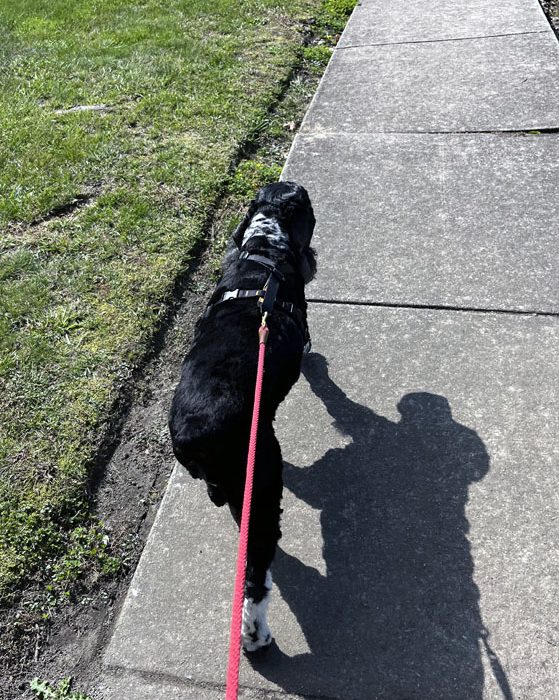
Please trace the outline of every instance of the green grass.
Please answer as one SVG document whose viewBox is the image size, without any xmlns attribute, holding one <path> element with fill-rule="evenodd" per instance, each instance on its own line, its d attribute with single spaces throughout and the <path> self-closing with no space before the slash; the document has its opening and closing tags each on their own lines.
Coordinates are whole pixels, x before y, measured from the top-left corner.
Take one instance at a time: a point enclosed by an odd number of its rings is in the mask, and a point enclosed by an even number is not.
<svg viewBox="0 0 559 700">
<path fill-rule="evenodd" d="M 234 175 L 231 168 L 244 144 L 260 133 L 282 128 L 269 120 L 268 109 L 301 56 L 300 20 L 313 16 L 331 35 L 341 30 L 354 0 L 181 0 L 124 2 L 120 0 L 0 0 L 0 63 L 7 68 L 0 79 L 0 380 L 0 600 L 11 601 L 27 583 L 38 582 L 57 600 L 79 578 L 113 574 L 119 566 L 100 527 L 90 516 L 86 488 L 88 472 L 120 391 L 144 355 L 162 317 L 177 276 L 186 268 L 216 200 L 228 191 L 239 200 L 248 199 L 263 182 L 277 179 L 280 169 L 276 163 L 243 162 Z M 310 68 L 324 66 L 330 50 L 320 46 L 306 56 Z M 101 106 L 100 110 L 68 111 L 77 106 Z"/>
</svg>

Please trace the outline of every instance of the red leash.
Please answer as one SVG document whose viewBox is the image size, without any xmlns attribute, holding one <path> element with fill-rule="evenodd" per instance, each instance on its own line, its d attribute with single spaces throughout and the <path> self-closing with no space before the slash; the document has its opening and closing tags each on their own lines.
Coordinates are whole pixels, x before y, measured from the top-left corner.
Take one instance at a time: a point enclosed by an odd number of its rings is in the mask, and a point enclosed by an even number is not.
<svg viewBox="0 0 559 700">
<path fill-rule="evenodd" d="M 240 530 L 233 600 L 226 691 L 226 700 L 238 700 L 238 691 L 241 641 L 242 610 L 243 608 L 250 515 L 256 448 L 258 426 L 263 379 L 265 348 L 269 332 L 264 315 L 259 332 L 259 352 L 254 404 L 250 436 Z"/>
</svg>

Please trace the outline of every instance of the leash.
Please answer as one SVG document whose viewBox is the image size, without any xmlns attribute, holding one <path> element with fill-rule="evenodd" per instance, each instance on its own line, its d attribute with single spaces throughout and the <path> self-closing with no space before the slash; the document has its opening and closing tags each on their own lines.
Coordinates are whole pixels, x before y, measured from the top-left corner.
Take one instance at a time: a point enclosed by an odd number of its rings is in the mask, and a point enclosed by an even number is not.
<svg viewBox="0 0 559 700">
<path fill-rule="evenodd" d="M 226 688 L 226 700 L 237 700 L 238 692 L 241 640 L 242 613 L 244 596 L 250 516 L 256 449 L 258 427 L 264 368 L 264 359 L 269 330 L 266 324 L 267 312 L 265 311 L 262 318 L 262 323 L 259 329 L 259 351 L 254 403 L 251 427 L 241 519 L 233 600 Z"/>
</svg>

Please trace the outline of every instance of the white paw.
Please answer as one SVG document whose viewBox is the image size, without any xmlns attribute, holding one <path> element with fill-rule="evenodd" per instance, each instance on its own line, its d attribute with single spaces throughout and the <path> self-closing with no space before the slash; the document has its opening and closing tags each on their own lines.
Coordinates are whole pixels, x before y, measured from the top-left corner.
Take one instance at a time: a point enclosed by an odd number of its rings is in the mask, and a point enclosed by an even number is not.
<svg viewBox="0 0 559 700">
<path fill-rule="evenodd" d="M 272 641 L 272 637 L 270 629 L 267 622 L 267 613 L 270 597 L 270 591 L 272 584 L 271 576 L 268 571 L 266 579 L 266 587 L 268 590 L 261 602 L 255 603 L 253 599 L 248 597 L 244 599 L 242 618 L 242 629 L 241 633 L 243 649 L 247 652 L 254 652 L 270 645 Z"/>
</svg>

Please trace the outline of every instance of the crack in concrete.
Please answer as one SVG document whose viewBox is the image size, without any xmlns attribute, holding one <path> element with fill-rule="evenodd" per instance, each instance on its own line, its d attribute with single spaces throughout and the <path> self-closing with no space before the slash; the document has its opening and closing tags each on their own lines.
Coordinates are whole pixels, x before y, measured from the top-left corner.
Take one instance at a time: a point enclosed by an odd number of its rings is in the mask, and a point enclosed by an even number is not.
<svg viewBox="0 0 559 700">
<path fill-rule="evenodd" d="M 336 46 L 334 52 L 350 49 L 391 46 L 439 43 L 445 43 L 463 41 L 472 41 L 496 38 L 500 38 L 521 36 L 541 34 L 549 34 L 550 29 L 540 30 L 500 34 L 459 37 L 440 39 L 434 39 L 414 40 L 402 41 L 384 42 Z"/>
</svg>

